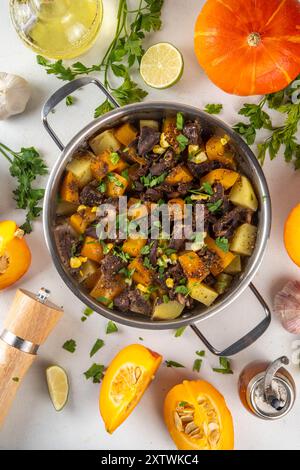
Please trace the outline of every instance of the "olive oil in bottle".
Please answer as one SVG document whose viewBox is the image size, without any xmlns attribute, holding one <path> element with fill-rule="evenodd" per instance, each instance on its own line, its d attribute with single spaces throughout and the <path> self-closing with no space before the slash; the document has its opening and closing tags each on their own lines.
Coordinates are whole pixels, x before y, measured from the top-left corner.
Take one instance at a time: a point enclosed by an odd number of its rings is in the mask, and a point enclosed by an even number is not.
<svg viewBox="0 0 300 470">
<path fill-rule="evenodd" d="M 23 41 L 32 49 L 37 53 L 50 58 L 61 59 L 68 59 L 76 57 L 82 54 L 88 50 L 94 42 L 101 25 L 103 12 L 102 0 L 10 0 L 10 13 L 16 30 Z"/>
</svg>

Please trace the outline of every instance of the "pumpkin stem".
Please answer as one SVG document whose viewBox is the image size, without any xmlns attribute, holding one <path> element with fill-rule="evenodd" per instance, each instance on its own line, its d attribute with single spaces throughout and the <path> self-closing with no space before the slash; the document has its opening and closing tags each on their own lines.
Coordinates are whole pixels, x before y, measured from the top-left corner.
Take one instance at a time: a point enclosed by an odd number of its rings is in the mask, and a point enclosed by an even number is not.
<svg viewBox="0 0 300 470">
<path fill-rule="evenodd" d="M 249 35 L 247 41 L 249 45 L 249 46 L 253 47 L 257 47 L 261 42 L 261 37 L 260 33 L 254 32 L 250 34 Z"/>
</svg>

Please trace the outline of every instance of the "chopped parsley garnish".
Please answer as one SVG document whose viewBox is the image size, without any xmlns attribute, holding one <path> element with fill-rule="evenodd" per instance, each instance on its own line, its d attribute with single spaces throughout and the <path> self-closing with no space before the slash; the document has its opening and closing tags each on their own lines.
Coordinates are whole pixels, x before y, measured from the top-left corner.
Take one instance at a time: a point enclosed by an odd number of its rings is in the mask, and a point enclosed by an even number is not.
<svg viewBox="0 0 300 470">
<path fill-rule="evenodd" d="M 143 261 L 143 265 L 147 268 L 149 269 L 152 268 L 152 265 L 150 261 L 149 257 L 145 256 Z"/>
<path fill-rule="evenodd" d="M 220 366 L 222 367 L 218 368 L 213 368 L 213 371 L 217 373 L 226 374 L 233 374 L 233 372 L 231 368 L 230 361 L 225 357 L 220 357 L 219 360 Z"/>
<path fill-rule="evenodd" d="M 196 358 L 198 359 L 195 359 L 193 366 L 193 371 L 195 371 L 199 372 L 201 368 L 202 364 L 202 359 Z"/>
<path fill-rule="evenodd" d="M 214 192 L 210 183 L 206 182 L 204 182 L 201 187 L 200 190 L 200 191 L 204 191 L 205 193 L 209 195 L 213 195 L 214 193 Z"/>
<path fill-rule="evenodd" d="M 82 322 L 86 321 L 89 316 L 93 314 L 93 310 L 91 308 L 87 307 L 86 307 L 83 312 L 83 317 L 82 315 L 81 320 Z"/>
<path fill-rule="evenodd" d="M 139 338 L 140 341 L 144 341 L 144 338 L 140 337 Z"/>
<path fill-rule="evenodd" d="M 223 105 L 221 104 L 207 104 L 204 109 L 204 111 L 210 114 L 218 114 L 222 111 L 223 107 Z"/>
<path fill-rule="evenodd" d="M 189 295 L 190 291 L 185 285 L 180 285 L 175 288 L 175 293 L 177 293 L 182 294 L 186 296 Z"/>
<path fill-rule="evenodd" d="M 177 329 L 174 336 L 177 337 L 178 337 L 182 336 L 186 328 L 187 327 L 181 327 Z"/>
<path fill-rule="evenodd" d="M 96 352 L 104 346 L 104 341 L 101 339 L 97 339 L 90 352 L 90 357 L 91 357 L 96 354 Z"/>
<path fill-rule="evenodd" d="M 163 302 L 165 303 L 169 303 L 170 300 L 168 296 L 167 295 L 163 295 Z"/>
<path fill-rule="evenodd" d="M 104 193 L 106 190 L 107 185 L 106 184 L 104 181 L 101 181 L 98 186 L 98 190 L 99 192 Z"/>
<path fill-rule="evenodd" d="M 196 354 L 201 357 L 204 357 L 205 355 L 205 351 L 203 350 L 199 351 L 196 351 Z"/>
<path fill-rule="evenodd" d="M 74 97 L 71 95 L 70 95 L 66 97 L 66 105 L 69 106 L 73 105 L 75 100 L 74 101 Z"/>
<path fill-rule="evenodd" d="M 15 382 L 19 382 L 19 377 L 14 377 L 11 379 Z"/>
<path fill-rule="evenodd" d="M 186 407 L 184 406 L 188 405 L 188 402 L 184 401 L 182 401 L 178 403 L 178 406 L 182 407 Z"/>
<path fill-rule="evenodd" d="M 107 254 L 111 251 L 110 250 L 106 243 L 102 240 L 100 240 L 101 246 L 102 244 L 103 254 L 107 255 L 105 254 Z"/>
<path fill-rule="evenodd" d="M 150 249 L 151 249 L 149 245 L 145 245 L 141 250 L 141 255 L 146 255 L 150 253 Z"/>
<path fill-rule="evenodd" d="M 106 329 L 106 334 L 109 334 L 114 333 L 118 331 L 118 327 L 117 326 L 113 321 L 109 321 L 107 324 Z"/>
<path fill-rule="evenodd" d="M 104 304 L 108 304 L 110 301 L 111 300 L 104 296 L 98 296 L 96 300 Z"/>
<path fill-rule="evenodd" d="M 110 182 L 112 182 L 118 187 L 124 188 L 124 186 L 122 182 L 113 174 L 108 172 L 107 177 Z"/>
<path fill-rule="evenodd" d="M 148 175 L 140 177 L 140 180 L 142 184 L 146 187 L 152 188 L 162 183 L 165 179 L 167 175 L 167 172 L 163 172 L 161 175 L 153 177 L 152 176 L 150 173 Z"/>
<path fill-rule="evenodd" d="M 67 351 L 71 353 L 74 353 L 76 349 L 76 341 L 72 339 L 70 339 L 65 342 L 62 347 Z"/>
<path fill-rule="evenodd" d="M 183 130 L 184 124 L 184 117 L 182 113 L 180 112 L 178 112 L 176 118 L 176 128 L 179 130 Z"/>
<path fill-rule="evenodd" d="M 175 368 L 184 368 L 185 366 L 175 361 L 170 360 L 166 360 L 165 363 L 166 367 L 170 368 L 174 367 Z"/>
<path fill-rule="evenodd" d="M 223 237 L 217 237 L 215 241 L 216 245 L 225 253 L 229 251 L 229 242 L 227 238 Z"/>
<path fill-rule="evenodd" d="M 189 141 L 187 137 L 186 137 L 182 134 L 181 134 L 177 136 L 176 139 L 179 145 L 180 151 L 184 151 L 186 147 L 187 146 Z"/>
<path fill-rule="evenodd" d="M 210 212 L 214 213 L 218 211 L 221 207 L 223 203 L 222 199 L 217 200 L 216 202 L 212 203 L 207 203 L 207 208 L 208 208 Z"/>
<path fill-rule="evenodd" d="M 84 374 L 87 380 L 89 379 L 93 379 L 93 383 L 100 383 L 102 379 L 104 376 L 104 369 L 105 369 L 104 365 L 94 363 Z"/>
<path fill-rule="evenodd" d="M 121 172 L 121 176 L 127 180 L 127 181 L 129 180 L 129 176 L 128 169 L 126 169 Z"/>
<path fill-rule="evenodd" d="M 115 165 L 119 162 L 120 158 L 119 154 L 116 152 L 112 152 L 110 155 L 110 160 L 113 165 Z"/>
</svg>

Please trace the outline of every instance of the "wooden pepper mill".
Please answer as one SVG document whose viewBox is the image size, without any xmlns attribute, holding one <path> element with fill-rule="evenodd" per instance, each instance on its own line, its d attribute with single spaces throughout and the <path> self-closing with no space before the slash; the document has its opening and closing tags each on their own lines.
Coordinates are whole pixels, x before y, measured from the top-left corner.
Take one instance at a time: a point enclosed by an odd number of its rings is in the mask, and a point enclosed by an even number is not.
<svg viewBox="0 0 300 470">
<path fill-rule="evenodd" d="M 44 343 L 48 336 L 63 314 L 63 310 L 49 301 L 48 298 L 50 294 L 48 290 L 41 288 L 37 295 L 22 289 L 17 290 L 15 297 L 7 317 L 4 322 L 4 329 L 0 337 L 0 427 L 8 412 L 21 382 L 27 371 L 35 359 L 39 346 Z"/>
</svg>

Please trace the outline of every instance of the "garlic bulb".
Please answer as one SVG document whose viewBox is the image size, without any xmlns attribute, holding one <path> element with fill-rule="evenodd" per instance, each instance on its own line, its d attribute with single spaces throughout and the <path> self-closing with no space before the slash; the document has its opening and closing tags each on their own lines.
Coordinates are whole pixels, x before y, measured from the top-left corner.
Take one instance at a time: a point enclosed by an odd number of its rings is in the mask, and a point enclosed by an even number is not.
<svg viewBox="0 0 300 470">
<path fill-rule="evenodd" d="M 3 72 L 0 72 L 0 120 L 3 120 L 7 118 L 12 115 L 18 114 L 23 112 L 25 108 L 30 97 L 30 88 L 28 83 L 26 80 L 19 76 Z"/>
<path fill-rule="evenodd" d="M 282 324 L 285 329 L 291 333 L 296 334 L 300 334 L 300 281 L 289 281 L 284 287 L 275 297 L 274 308 L 275 312 L 281 320 Z"/>
</svg>

